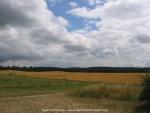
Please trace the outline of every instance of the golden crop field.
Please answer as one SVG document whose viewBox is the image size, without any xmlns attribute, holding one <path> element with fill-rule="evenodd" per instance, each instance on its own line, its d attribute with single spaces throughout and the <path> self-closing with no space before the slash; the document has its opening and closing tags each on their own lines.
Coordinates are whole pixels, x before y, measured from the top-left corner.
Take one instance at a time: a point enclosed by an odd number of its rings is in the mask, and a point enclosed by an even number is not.
<svg viewBox="0 0 150 113">
<path fill-rule="evenodd" d="M 87 73 L 71 72 L 54 71 L 48 72 L 30 72 L 18 71 L 6 70 L 8 71 L 4 70 L 6 71 L 0 71 L 0 75 L 12 74 L 13 75 L 27 76 L 36 77 L 45 78 L 62 79 L 72 80 L 83 81 L 100 81 L 105 82 L 120 83 L 133 84 L 137 84 L 141 82 L 143 77 L 146 74 L 142 73 Z"/>
</svg>

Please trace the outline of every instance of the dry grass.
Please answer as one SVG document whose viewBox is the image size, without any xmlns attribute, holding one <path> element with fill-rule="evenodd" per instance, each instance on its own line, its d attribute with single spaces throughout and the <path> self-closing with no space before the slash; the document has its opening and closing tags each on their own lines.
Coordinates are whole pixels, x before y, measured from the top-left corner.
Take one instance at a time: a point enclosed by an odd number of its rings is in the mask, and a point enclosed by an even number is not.
<svg viewBox="0 0 150 113">
<path fill-rule="evenodd" d="M 104 99 L 96 99 L 88 98 L 90 99 L 84 98 L 79 98 L 68 96 L 67 97 L 65 93 L 49 93 L 51 94 L 41 95 L 26 96 L 14 97 L 6 97 L 0 98 L 0 113 L 136 113 L 138 112 L 134 112 L 134 107 L 136 104 L 135 102 L 129 101 L 120 101 Z M 65 112 L 42 112 L 41 109 L 107 109 L 110 111 L 106 112 Z"/>
<path fill-rule="evenodd" d="M 54 71 L 50 72 L 30 72 L 16 71 L 6 70 L 8 71 L 4 70 L 6 71 L 0 71 L 0 74 L 6 75 L 11 74 L 9 75 L 13 74 L 23 76 L 38 77 L 42 78 L 46 78 L 63 79 L 71 80 L 84 81 L 100 81 L 105 82 L 118 83 L 133 84 L 137 84 L 141 83 L 142 79 L 142 77 L 146 74 L 144 73 L 85 73 L 73 72 L 75 73 L 69 72 Z"/>
<path fill-rule="evenodd" d="M 100 84 L 92 84 L 83 88 L 79 89 L 76 90 L 71 93 L 71 95 L 79 96 L 80 97 L 97 98 L 105 98 L 109 99 L 122 100 L 130 101 L 131 100 L 133 101 L 138 100 L 138 99 L 141 89 L 138 85 L 131 85 L 115 84 L 110 84 L 102 83 Z"/>
</svg>

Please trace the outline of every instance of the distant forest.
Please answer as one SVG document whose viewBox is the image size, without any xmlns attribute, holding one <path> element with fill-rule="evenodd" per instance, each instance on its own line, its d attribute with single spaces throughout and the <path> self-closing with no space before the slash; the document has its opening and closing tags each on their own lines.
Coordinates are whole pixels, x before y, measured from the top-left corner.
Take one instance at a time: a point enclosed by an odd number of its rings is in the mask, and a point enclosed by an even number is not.
<svg viewBox="0 0 150 113">
<path fill-rule="evenodd" d="M 127 72 L 133 73 L 137 72 L 138 73 L 150 73 L 150 67 L 145 68 L 129 67 L 90 67 L 86 68 L 76 67 L 67 68 L 51 67 L 25 67 L 11 66 L 13 67 L 7 66 L 9 67 L 0 66 L 0 70 L 11 70 L 26 71 L 40 72 L 45 71 L 58 71 L 73 72 L 98 72 L 111 73 L 115 72 L 113 73 L 121 73 L 119 72 L 129 73 Z"/>
</svg>

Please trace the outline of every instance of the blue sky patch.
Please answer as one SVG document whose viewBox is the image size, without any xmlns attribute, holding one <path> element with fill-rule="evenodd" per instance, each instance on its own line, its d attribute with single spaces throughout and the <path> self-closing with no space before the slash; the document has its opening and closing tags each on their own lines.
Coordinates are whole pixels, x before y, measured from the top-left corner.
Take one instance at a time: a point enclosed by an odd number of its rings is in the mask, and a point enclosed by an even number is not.
<svg viewBox="0 0 150 113">
<path fill-rule="evenodd" d="M 69 24 L 70 25 L 66 28 L 70 31 L 77 30 L 77 29 L 81 29 L 87 26 L 87 22 L 86 24 L 87 21 L 86 21 L 82 18 L 67 14 L 67 11 L 71 10 L 73 8 L 68 4 L 71 2 L 75 2 L 77 3 L 79 7 L 86 7 L 91 9 L 96 7 L 93 4 L 93 6 L 89 4 L 87 0 L 75 0 L 77 1 L 73 0 L 61 0 L 60 2 L 60 0 L 54 4 L 50 2 L 47 1 L 48 7 L 48 9 L 52 11 L 54 14 L 54 15 L 63 17 L 63 18 L 68 20 Z M 92 29 L 96 28 L 94 24 L 91 24 L 91 28 L 94 28 Z M 102 3 L 104 3 L 103 1 Z"/>
</svg>

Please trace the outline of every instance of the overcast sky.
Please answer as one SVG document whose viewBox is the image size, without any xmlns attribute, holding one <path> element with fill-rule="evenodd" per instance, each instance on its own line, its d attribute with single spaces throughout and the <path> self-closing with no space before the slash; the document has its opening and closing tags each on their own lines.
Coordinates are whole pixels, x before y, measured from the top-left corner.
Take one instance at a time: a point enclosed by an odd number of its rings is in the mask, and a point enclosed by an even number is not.
<svg viewBox="0 0 150 113">
<path fill-rule="evenodd" d="M 130 66 L 146 67 L 150 66 L 150 0 L 0 0 L 0 65 L 4 65 L 6 66 L 10 65 L 27 66 L 45 66 L 72 67 L 81 66 L 79 67 L 100 66 Z"/>
</svg>

